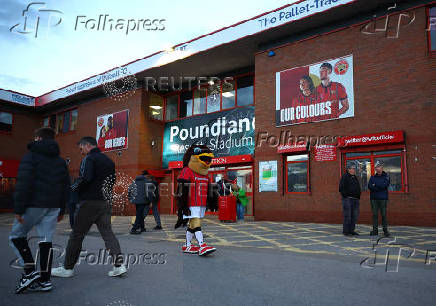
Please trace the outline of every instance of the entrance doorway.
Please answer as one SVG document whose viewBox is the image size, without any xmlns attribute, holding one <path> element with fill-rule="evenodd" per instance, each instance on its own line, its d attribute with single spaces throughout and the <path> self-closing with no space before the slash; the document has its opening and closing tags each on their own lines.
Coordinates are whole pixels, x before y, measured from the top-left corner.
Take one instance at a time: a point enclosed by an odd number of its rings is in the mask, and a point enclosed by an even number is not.
<svg viewBox="0 0 436 306">
<path fill-rule="evenodd" d="M 211 167 L 208 174 L 210 182 L 216 182 L 222 179 L 226 179 L 231 180 L 236 182 L 238 186 L 246 191 L 246 195 L 248 199 L 248 203 L 245 209 L 245 215 L 250 216 L 254 216 L 253 185 L 254 181 L 253 174 L 253 164 L 244 164 L 242 165 L 233 166 Z M 172 194 L 174 195 L 176 192 L 177 182 L 177 178 L 181 170 L 182 169 L 173 169 L 172 174 Z M 175 197 L 172 195 L 171 214 L 177 214 L 177 205 L 175 202 Z M 207 212 L 207 214 L 215 214 L 217 213 Z"/>
<path fill-rule="evenodd" d="M 253 165 L 243 165 L 239 166 L 218 167 L 210 168 L 209 172 L 210 182 L 216 182 L 222 179 L 227 179 L 233 181 L 241 188 L 245 190 L 248 199 L 248 203 L 245 209 L 245 215 L 252 216 L 254 215 L 253 190 Z"/>
</svg>

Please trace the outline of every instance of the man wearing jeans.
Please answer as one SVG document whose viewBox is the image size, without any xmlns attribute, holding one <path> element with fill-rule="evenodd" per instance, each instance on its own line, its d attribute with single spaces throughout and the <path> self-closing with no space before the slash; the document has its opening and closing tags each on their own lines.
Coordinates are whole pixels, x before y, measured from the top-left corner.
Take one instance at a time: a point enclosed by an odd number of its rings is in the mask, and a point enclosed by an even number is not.
<svg viewBox="0 0 436 306">
<path fill-rule="evenodd" d="M 146 176 L 149 180 L 149 181 L 146 186 L 147 186 L 146 189 L 148 193 L 149 204 L 145 206 L 144 211 L 144 220 L 148 214 L 150 209 L 150 205 L 151 205 L 152 211 L 156 224 L 156 226 L 152 229 L 157 230 L 162 230 L 160 215 L 158 208 L 159 194 L 159 185 L 155 178 L 147 172 Z"/>
<path fill-rule="evenodd" d="M 388 188 L 390 184 L 390 179 L 386 172 L 383 171 L 383 164 L 378 160 L 375 165 L 375 169 L 376 173 L 370 179 L 368 185 L 370 192 L 370 197 L 371 205 L 373 216 L 373 229 L 370 233 L 371 236 L 375 236 L 378 235 L 378 211 L 379 209 L 382 219 L 382 223 L 384 234 L 388 238 L 390 235 L 388 228 L 386 214 L 387 205 L 388 199 Z"/>
<path fill-rule="evenodd" d="M 339 191 L 342 195 L 343 213 L 343 233 L 345 236 L 356 235 L 360 235 L 355 231 L 355 227 L 359 214 L 359 202 L 361 191 L 359 182 L 356 176 L 356 168 L 354 164 L 349 163 L 347 166 L 347 171 L 341 178 L 339 186 Z"/>
<path fill-rule="evenodd" d="M 110 200 L 113 184 L 115 180 L 115 167 L 114 162 L 99 150 L 95 138 L 91 137 L 83 137 L 79 143 L 80 152 L 85 156 L 81 163 L 80 168 L 79 177 L 75 182 L 71 189 L 77 190 L 79 195 L 79 202 L 76 208 L 73 227 L 67 246 L 65 257 L 64 266 L 52 269 L 52 275 L 60 277 L 72 277 L 74 274 L 74 267 L 79 257 L 82 247 L 83 240 L 93 224 L 96 224 L 99 231 L 112 258 L 115 267 L 107 274 L 110 276 L 119 276 L 125 274 L 127 270 L 123 263 L 123 258 L 119 243 L 111 228 L 111 211 Z"/>
<path fill-rule="evenodd" d="M 29 152 L 22 158 L 18 171 L 17 182 L 14 195 L 14 211 L 16 215 L 9 238 L 11 244 L 24 262 L 24 273 L 16 289 L 17 294 L 27 289 L 34 291 L 48 291 L 52 289 L 52 284 L 50 280 L 50 275 L 53 256 L 52 251 L 52 241 L 57 222 L 62 220 L 69 192 L 70 180 L 66 162 L 59 155 L 59 145 L 54 141 L 55 133 L 51 128 L 40 128 L 35 133 L 34 141 L 28 145 Z M 39 248 L 40 272 L 36 271 L 35 264 L 38 258 L 34 259 L 28 244 L 27 235 L 35 227 L 39 240 Z"/>
<path fill-rule="evenodd" d="M 132 203 L 136 205 L 136 218 L 131 230 L 129 234 L 140 234 L 146 231 L 145 226 L 144 220 L 148 213 L 151 205 L 152 205 L 153 213 L 156 223 L 155 230 L 160 230 L 162 229 L 160 217 L 158 210 L 157 203 L 159 199 L 159 191 L 158 184 L 148 172 L 147 170 L 143 170 L 142 175 L 137 176 L 134 182 L 130 185 L 128 189 L 129 195 L 129 199 Z"/>
</svg>

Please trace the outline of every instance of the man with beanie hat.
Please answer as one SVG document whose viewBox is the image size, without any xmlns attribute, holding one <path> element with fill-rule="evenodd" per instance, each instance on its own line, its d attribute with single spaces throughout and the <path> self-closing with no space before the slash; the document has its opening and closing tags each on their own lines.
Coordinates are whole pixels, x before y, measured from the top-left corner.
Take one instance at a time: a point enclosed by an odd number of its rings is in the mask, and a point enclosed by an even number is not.
<svg viewBox="0 0 436 306">
<path fill-rule="evenodd" d="M 370 198 L 371 206 L 373 217 L 373 229 L 370 233 L 371 236 L 375 236 L 378 235 L 378 213 L 379 209 L 382 219 L 382 223 L 384 234 L 388 238 L 390 235 L 388 228 L 386 214 L 388 198 L 388 188 L 390 184 L 390 179 L 388 174 L 383 171 L 383 162 L 377 161 L 375 165 L 375 175 L 371 176 L 368 185 L 370 192 Z"/>
<path fill-rule="evenodd" d="M 54 141 L 55 133 L 51 128 L 44 127 L 37 130 L 34 135 L 34 141 L 28 145 L 29 152 L 25 155 L 20 162 L 14 196 L 14 211 L 16 215 L 9 238 L 11 243 L 19 253 L 24 263 L 24 272 L 15 291 L 17 295 L 27 289 L 35 291 L 48 291 L 52 289 L 52 284 L 50 280 L 51 268 L 53 256 L 52 251 L 52 239 L 56 227 L 56 223 L 62 220 L 67 199 L 69 194 L 70 180 L 66 162 L 59 155 L 59 145 Z M 37 230 L 38 236 L 42 239 L 39 243 L 40 272 L 36 271 L 35 262 L 28 244 L 27 235 L 34 226 Z"/>
<path fill-rule="evenodd" d="M 360 183 L 359 182 L 356 175 L 356 166 L 352 163 L 347 163 L 347 171 L 341 178 L 339 186 L 339 191 L 342 195 L 343 213 L 343 234 L 346 236 L 355 235 L 359 234 L 355 231 L 355 227 L 359 214 L 359 201 L 361 193 Z"/>
</svg>

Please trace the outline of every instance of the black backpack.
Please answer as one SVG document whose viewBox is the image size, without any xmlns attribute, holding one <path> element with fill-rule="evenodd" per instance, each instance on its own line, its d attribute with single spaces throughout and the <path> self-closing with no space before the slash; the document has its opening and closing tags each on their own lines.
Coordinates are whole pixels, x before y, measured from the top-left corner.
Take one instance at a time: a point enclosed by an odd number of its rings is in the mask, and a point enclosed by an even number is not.
<svg viewBox="0 0 436 306">
<path fill-rule="evenodd" d="M 151 203 L 155 203 L 159 201 L 159 192 L 158 183 L 154 181 L 149 181 L 145 183 L 146 185 L 146 189 L 145 194 L 146 202 Z"/>
</svg>

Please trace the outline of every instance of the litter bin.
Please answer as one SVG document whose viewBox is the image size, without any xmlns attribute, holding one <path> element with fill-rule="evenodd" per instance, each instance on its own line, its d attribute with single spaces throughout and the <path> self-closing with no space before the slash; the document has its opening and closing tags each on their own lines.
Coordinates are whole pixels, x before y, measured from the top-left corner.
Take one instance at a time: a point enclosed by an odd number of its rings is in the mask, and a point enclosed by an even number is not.
<svg viewBox="0 0 436 306">
<path fill-rule="evenodd" d="M 228 195 L 230 196 L 220 196 L 219 199 L 219 220 L 222 222 L 236 222 L 236 199 L 237 198 L 232 195 Z"/>
</svg>

